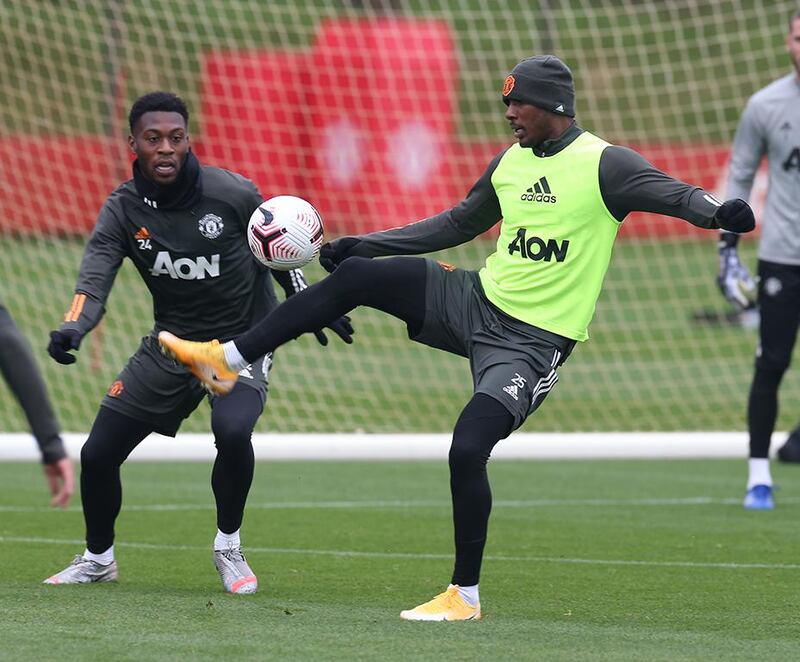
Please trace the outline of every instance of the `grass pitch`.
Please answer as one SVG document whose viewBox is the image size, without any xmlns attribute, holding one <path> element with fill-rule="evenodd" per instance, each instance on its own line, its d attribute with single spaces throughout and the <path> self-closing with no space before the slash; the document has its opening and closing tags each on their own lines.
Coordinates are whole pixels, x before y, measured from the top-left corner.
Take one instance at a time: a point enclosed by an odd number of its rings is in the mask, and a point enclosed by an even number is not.
<svg viewBox="0 0 800 662">
<path fill-rule="evenodd" d="M 121 580 L 117 585 L 50 587 L 39 583 L 82 550 L 83 522 L 78 505 L 63 513 L 47 509 L 40 469 L 32 464 L 0 463 L 0 578 L 0 657 L 4 660 L 65 659 L 454 660 L 727 660 L 795 659 L 797 647 L 800 578 L 797 467 L 775 466 L 775 477 L 783 486 L 775 512 L 745 512 L 741 506 L 745 465 L 740 461 L 640 461 L 494 462 L 490 467 L 495 503 L 481 586 L 484 620 L 470 623 L 404 623 L 397 613 L 442 591 L 451 571 L 451 525 L 446 463 L 259 463 L 242 537 L 262 588 L 254 597 L 223 594 L 211 560 L 214 514 L 206 463 L 132 463 L 123 469 L 125 501 L 116 531 Z"/>
</svg>

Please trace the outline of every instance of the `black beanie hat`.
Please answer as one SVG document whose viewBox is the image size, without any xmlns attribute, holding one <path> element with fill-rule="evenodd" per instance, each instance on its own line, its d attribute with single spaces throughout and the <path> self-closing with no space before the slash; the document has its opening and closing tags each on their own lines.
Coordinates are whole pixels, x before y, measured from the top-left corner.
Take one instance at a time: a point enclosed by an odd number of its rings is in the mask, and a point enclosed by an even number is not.
<svg viewBox="0 0 800 662">
<path fill-rule="evenodd" d="M 523 60 L 516 65 L 505 80 L 502 92 L 503 100 L 506 105 L 512 100 L 530 104 L 557 114 L 575 117 L 574 102 L 575 95 L 572 74 L 569 68 L 558 58 L 552 55 L 537 55 Z"/>
</svg>

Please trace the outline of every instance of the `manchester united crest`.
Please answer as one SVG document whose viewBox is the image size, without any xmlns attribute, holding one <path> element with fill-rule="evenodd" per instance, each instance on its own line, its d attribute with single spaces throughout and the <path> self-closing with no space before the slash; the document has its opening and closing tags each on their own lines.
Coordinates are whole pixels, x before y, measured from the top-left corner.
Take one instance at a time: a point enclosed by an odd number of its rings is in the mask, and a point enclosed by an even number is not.
<svg viewBox="0 0 800 662">
<path fill-rule="evenodd" d="M 214 239 L 220 236 L 224 227 L 223 219 L 217 215 L 209 213 L 203 216 L 198 223 L 198 229 L 203 236 L 209 239 Z"/>
</svg>

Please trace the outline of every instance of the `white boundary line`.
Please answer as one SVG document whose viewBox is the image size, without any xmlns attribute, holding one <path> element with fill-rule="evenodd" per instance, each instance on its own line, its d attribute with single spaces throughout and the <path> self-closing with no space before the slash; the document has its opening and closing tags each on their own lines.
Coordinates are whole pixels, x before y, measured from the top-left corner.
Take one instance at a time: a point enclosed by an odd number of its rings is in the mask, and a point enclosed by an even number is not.
<svg viewBox="0 0 800 662">
<path fill-rule="evenodd" d="M 607 507 L 660 507 L 717 505 L 741 507 L 742 498 L 734 497 L 721 498 L 706 496 L 639 499 L 574 499 L 494 500 L 492 505 L 497 508 L 510 509 L 523 509 L 563 507 L 568 508 Z M 291 502 L 247 503 L 247 510 L 319 510 L 342 509 L 348 510 L 361 509 L 405 509 L 412 508 L 451 509 L 450 500 L 366 500 L 364 501 L 313 501 Z M 216 511 L 215 503 L 210 502 L 205 504 L 124 504 L 124 511 L 151 512 L 196 511 Z M 0 513 L 56 513 L 67 512 L 82 513 L 81 506 L 72 506 L 64 510 L 57 509 L 47 506 L 12 506 L 0 505 Z M 800 497 L 781 497 L 781 504 L 800 504 Z"/>
<path fill-rule="evenodd" d="M 513 556 L 489 555 L 484 557 L 485 561 L 500 562 L 541 563 L 625 566 L 700 568 L 739 570 L 800 570 L 800 564 L 782 564 L 719 562 L 652 561 L 646 560 L 569 558 L 537 556 Z M 353 550 L 334 550 L 291 548 L 246 547 L 247 554 L 300 555 L 325 556 L 351 558 L 374 558 L 423 560 L 452 560 L 452 554 L 392 552 L 372 552 Z M 115 542 L 115 547 L 164 551 L 192 551 L 209 552 L 210 546 L 173 545 L 136 542 Z M 26 537 L 0 536 L 0 543 L 56 545 L 83 547 L 85 543 L 81 540 Z"/>
<path fill-rule="evenodd" d="M 494 459 L 612 459 L 747 458 L 748 438 L 746 432 L 694 432 L 567 433 L 517 433 L 499 443 L 492 454 Z M 301 434 L 255 434 L 253 440 L 256 457 L 263 460 L 402 460 L 447 459 L 451 434 Z M 130 456 L 130 460 L 209 460 L 216 457 L 212 434 L 185 434 L 174 439 L 154 434 L 145 439 Z M 18 433 L 0 433 L 0 460 L 36 460 L 40 457 L 31 435 Z M 85 433 L 64 434 L 68 454 L 77 459 L 86 437 Z"/>
</svg>

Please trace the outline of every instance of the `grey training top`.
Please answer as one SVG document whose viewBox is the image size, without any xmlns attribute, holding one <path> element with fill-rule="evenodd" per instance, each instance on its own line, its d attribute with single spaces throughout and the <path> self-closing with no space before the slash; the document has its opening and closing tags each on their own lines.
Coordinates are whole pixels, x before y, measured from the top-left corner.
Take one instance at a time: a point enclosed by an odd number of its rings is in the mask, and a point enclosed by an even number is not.
<svg viewBox="0 0 800 662">
<path fill-rule="evenodd" d="M 755 175 L 763 156 L 767 155 L 769 183 L 758 255 L 759 259 L 782 264 L 800 265 L 800 79 L 794 72 L 777 80 L 757 92 L 749 99 L 740 121 L 733 144 L 726 196 L 748 200 Z"/>
<path fill-rule="evenodd" d="M 684 219 L 696 226 L 712 230 L 719 227 L 714 217 L 720 203 L 702 189 L 675 179 L 661 171 L 632 149 L 611 144 L 601 155 L 598 174 L 600 189 L 606 207 L 618 221 L 622 221 L 631 211 L 651 212 Z M 349 251 L 349 255 L 368 257 L 426 253 L 463 244 L 489 229 L 501 219 L 502 213 L 499 200 L 491 182 L 491 177 L 506 149 L 495 157 L 464 199 L 454 207 L 432 217 L 401 227 L 360 236 L 361 242 Z M 544 158 L 554 155 L 574 141 L 584 130 L 574 123 L 559 137 L 532 148 L 537 157 Z"/>
<path fill-rule="evenodd" d="M 138 192 L 133 179 L 123 183 L 106 200 L 85 249 L 75 289 L 76 293 L 87 295 L 77 320 L 65 321 L 60 327 L 76 329 L 83 335 L 93 329 L 105 312 L 105 303 L 124 257 L 132 261 L 152 296 L 155 325 L 153 331 L 167 330 L 192 340 L 225 339 L 242 333 L 277 305 L 270 274 L 282 283 L 292 272 L 273 272 L 257 263 L 249 249 L 246 234 L 249 217 L 263 199 L 254 184 L 237 173 L 210 166 L 201 166 L 202 196 L 191 208 L 163 210 L 151 207 Z"/>
</svg>

